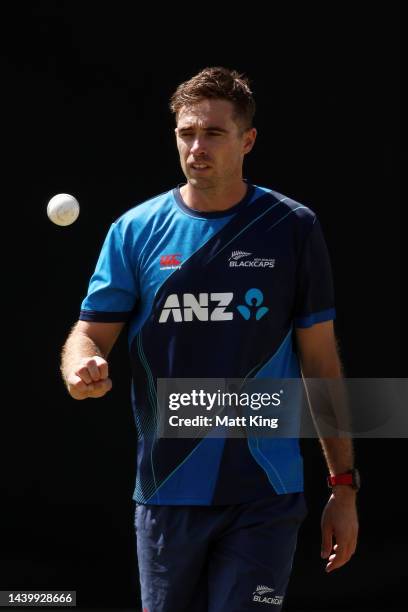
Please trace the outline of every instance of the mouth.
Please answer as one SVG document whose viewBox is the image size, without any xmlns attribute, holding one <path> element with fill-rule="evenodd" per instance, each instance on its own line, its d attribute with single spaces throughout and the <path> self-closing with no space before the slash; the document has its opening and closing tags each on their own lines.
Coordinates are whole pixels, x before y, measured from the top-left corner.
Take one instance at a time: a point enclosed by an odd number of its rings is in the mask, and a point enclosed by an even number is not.
<svg viewBox="0 0 408 612">
<path fill-rule="evenodd" d="M 205 171 L 210 169 L 210 167 L 208 164 L 202 163 L 193 163 L 189 165 L 190 169 L 194 170 L 196 172 L 205 172 Z"/>
</svg>

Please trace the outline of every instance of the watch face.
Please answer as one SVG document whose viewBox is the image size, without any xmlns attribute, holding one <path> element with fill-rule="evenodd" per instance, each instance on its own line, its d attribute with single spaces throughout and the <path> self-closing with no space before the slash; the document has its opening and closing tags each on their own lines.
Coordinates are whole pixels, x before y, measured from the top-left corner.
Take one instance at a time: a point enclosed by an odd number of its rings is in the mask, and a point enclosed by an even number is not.
<svg viewBox="0 0 408 612">
<path fill-rule="evenodd" d="M 358 490 L 359 488 L 360 490 L 361 482 L 360 474 L 358 470 L 358 469 L 354 469 L 352 472 L 353 476 L 353 487 Z"/>
</svg>

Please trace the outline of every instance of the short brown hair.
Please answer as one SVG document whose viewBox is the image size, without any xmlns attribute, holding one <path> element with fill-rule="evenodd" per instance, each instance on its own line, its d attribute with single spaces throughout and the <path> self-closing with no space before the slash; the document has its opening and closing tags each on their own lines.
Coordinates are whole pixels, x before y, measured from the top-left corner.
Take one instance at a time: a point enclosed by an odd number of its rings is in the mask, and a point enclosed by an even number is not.
<svg viewBox="0 0 408 612">
<path fill-rule="evenodd" d="M 234 116 L 235 120 L 240 122 L 244 125 L 245 129 L 251 128 L 255 111 L 255 102 L 249 84 L 248 78 L 244 75 L 240 74 L 236 71 L 221 67 L 211 67 L 204 69 L 187 81 L 180 84 L 172 96 L 170 102 L 170 109 L 176 116 L 176 120 L 182 107 L 189 107 L 207 98 L 218 99 L 222 99 L 232 102 L 234 109 Z"/>
</svg>

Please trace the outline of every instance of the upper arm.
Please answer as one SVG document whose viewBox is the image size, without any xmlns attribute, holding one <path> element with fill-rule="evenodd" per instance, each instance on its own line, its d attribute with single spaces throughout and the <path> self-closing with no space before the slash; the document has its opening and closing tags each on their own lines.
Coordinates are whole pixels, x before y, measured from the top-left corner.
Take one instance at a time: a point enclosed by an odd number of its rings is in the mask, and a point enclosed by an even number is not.
<svg viewBox="0 0 408 612">
<path fill-rule="evenodd" d="M 98 322 L 79 320 L 74 328 L 73 333 L 77 332 L 85 335 L 90 338 L 99 349 L 105 358 L 107 357 L 119 336 L 126 322 Z"/>
<path fill-rule="evenodd" d="M 334 331 L 333 320 L 322 322 L 308 327 L 301 327 L 295 328 L 297 346 L 301 365 L 302 373 L 304 377 L 315 377 L 328 378 L 341 376 L 341 366 L 338 354 L 336 340 Z"/>
<path fill-rule="evenodd" d="M 296 276 L 296 291 L 294 311 L 295 326 L 309 328 L 315 325 L 335 318 L 334 299 L 334 291 L 329 254 L 320 224 L 316 218 L 312 228 L 304 241 L 299 257 Z M 315 329 L 312 333 L 319 333 Z"/>
<path fill-rule="evenodd" d="M 135 308 L 138 300 L 137 257 L 136 249 L 132 248 L 131 236 L 128 243 L 124 244 L 122 233 L 118 224 L 113 223 L 106 237 L 97 262 L 95 270 L 90 280 L 87 294 L 81 305 L 80 320 L 95 322 L 123 322 L 128 320 Z"/>
</svg>

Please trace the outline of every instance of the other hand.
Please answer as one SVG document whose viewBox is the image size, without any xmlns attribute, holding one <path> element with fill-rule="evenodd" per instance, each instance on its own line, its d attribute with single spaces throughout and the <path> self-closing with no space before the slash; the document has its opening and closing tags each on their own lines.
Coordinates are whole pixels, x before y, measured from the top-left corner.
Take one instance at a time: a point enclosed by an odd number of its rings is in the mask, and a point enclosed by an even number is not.
<svg viewBox="0 0 408 612">
<path fill-rule="evenodd" d="M 325 559 L 329 558 L 325 569 L 328 572 L 335 570 L 347 563 L 356 550 L 358 531 L 358 519 L 356 505 L 356 492 L 348 486 L 338 486 L 333 488 L 333 494 L 332 494 L 324 509 L 321 522 L 322 540 L 322 549 L 321 556 Z"/>
<path fill-rule="evenodd" d="M 96 354 L 95 356 L 83 358 L 73 372 L 69 374 L 66 380 L 68 391 L 73 399 L 80 400 L 90 398 L 98 398 L 104 396 L 112 387 L 112 382 L 108 375 L 108 364 L 106 360 Z"/>
</svg>

